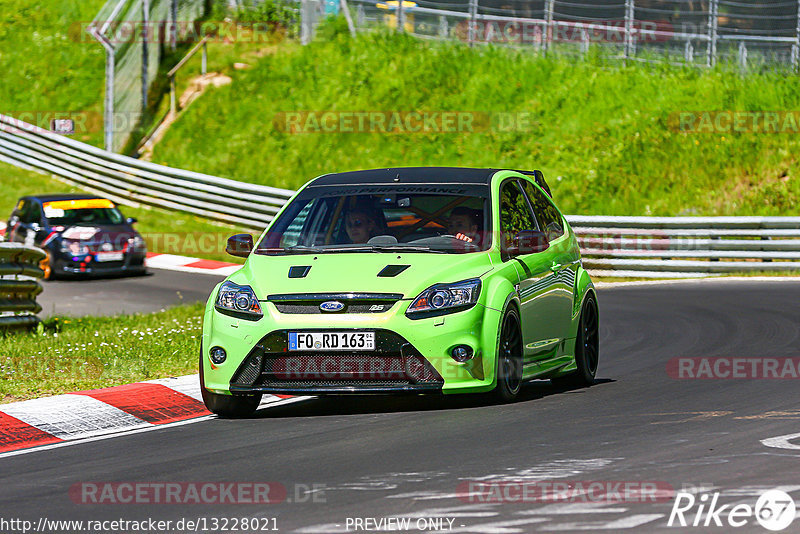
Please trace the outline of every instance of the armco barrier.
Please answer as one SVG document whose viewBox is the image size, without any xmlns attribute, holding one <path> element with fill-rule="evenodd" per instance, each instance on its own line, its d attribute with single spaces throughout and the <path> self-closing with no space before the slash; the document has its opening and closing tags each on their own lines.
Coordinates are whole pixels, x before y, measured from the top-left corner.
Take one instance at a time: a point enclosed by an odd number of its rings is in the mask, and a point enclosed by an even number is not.
<svg viewBox="0 0 800 534">
<path fill-rule="evenodd" d="M 256 229 L 262 229 L 286 201 L 293 195 L 294 191 L 252 184 L 159 165 L 112 153 L 53 133 L 4 115 L 0 115 L 0 160 L 18 166 L 57 176 L 83 188 L 106 196 L 120 203 L 139 203 L 191 213 L 202 217 Z"/>
<path fill-rule="evenodd" d="M 579 238 L 585 267 L 595 274 L 607 276 L 661 278 L 703 276 L 725 273 L 740 273 L 760 271 L 800 271 L 800 217 L 646 217 L 568 216 L 569 220 Z"/>
<path fill-rule="evenodd" d="M 39 320 L 36 314 L 41 311 L 41 307 L 36 301 L 36 296 L 43 290 L 39 282 L 44 273 L 39 267 L 39 262 L 46 257 L 45 252 L 38 248 L 15 243 L 0 243 L 0 330 L 11 328 L 20 328 L 36 326 Z"/>
<path fill-rule="evenodd" d="M 707 276 L 722 273 L 763 271 L 800 271 L 800 217 L 657 217 L 567 216 L 579 238 L 586 267 L 595 274 L 609 276 L 666 278 Z M 184 212 L 261 231 L 295 191 L 252 184 L 159 165 L 112 153 L 47 131 L 0 114 L 0 161 L 55 176 L 123 204 L 141 203 Z"/>
</svg>

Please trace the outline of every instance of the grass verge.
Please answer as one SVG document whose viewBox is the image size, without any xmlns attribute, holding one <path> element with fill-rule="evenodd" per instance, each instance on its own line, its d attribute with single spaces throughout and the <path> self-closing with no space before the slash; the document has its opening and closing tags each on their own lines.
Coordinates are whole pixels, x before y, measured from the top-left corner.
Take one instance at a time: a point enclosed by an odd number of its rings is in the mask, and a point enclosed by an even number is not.
<svg viewBox="0 0 800 534">
<path fill-rule="evenodd" d="M 363 34 L 356 38 L 323 28 L 318 39 L 305 48 L 287 41 L 248 70 L 234 72 L 232 85 L 211 89 L 184 113 L 156 148 L 153 161 L 250 182 L 293 188 L 322 173 L 374 167 L 427 165 L 543 168 L 563 212 L 578 214 L 697 215 L 792 215 L 800 198 L 800 170 L 796 157 L 800 143 L 797 135 L 753 133 L 688 134 L 676 130 L 674 120 L 679 111 L 753 111 L 800 109 L 800 89 L 795 76 L 782 72 L 755 72 L 744 77 L 726 66 L 710 70 L 657 65 L 609 66 L 596 50 L 583 58 L 548 57 L 497 47 L 469 47 L 455 43 L 435 43 L 388 33 Z M 504 129 L 499 126 L 482 131 L 459 130 L 435 133 L 378 133 L 329 132 L 313 125 L 301 133 L 288 133 L 281 124 L 281 112 L 384 112 L 443 111 L 505 113 L 529 122 Z"/>
<path fill-rule="evenodd" d="M 103 47 L 87 35 L 81 34 L 81 29 L 96 16 L 106 0 L 2 0 L 0 10 L 0 70 L 4 74 L 4 83 L 0 84 L 0 112 L 47 129 L 51 118 L 76 118 L 76 124 L 85 125 L 75 138 L 99 146 L 102 142 L 102 107 L 105 55 Z"/>
<path fill-rule="evenodd" d="M 43 332 L 0 336 L 0 402 L 9 402 L 82 390 L 107 387 L 158 378 L 196 373 L 203 311 L 203 304 L 177 306 L 151 314 L 120 315 L 115 317 L 51 318 L 43 323 Z"/>
</svg>

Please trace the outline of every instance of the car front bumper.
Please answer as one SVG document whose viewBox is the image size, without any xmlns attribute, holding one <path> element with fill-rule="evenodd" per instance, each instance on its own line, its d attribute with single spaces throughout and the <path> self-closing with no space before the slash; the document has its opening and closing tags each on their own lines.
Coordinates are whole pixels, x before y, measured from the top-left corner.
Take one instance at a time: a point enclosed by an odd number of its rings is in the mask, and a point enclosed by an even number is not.
<svg viewBox="0 0 800 534">
<path fill-rule="evenodd" d="M 54 273 L 60 275 L 87 276 L 112 274 L 135 273 L 143 273 L 146 269 L 145 262 L 146 254 L 138 254 L 126 253 L 122 261 L 108 262 L 99 262 L 91 260 L 87 261 L 83 256 L 76 258 L 69 256 L 64 257 L 63 255 L 54 259 L 52 267 Z"/>
<path fill-rule="evenodd" d="M 405 316 L 409 300 L 400 300 L 383 313 L 315 314 L 280 313 L 272 302 L 261 302 L 264 316 L 258 321 L 235 318 L 214 309 L 215 291 L 206 309 L 202 344 L 205 388 L 215 393 L 261 393 L 322 395 L 326 394 L 413 393 L 455 393 L 488 391 L 495 386 L 495 358 L 501 312 L 479 304 L 468 310 L 437 317 L 412 320 Z M 319 332 L 332 331 L 371 331 L 376 333 L 375 351 L 288 352 L 287 333 L 291 331 Z M 456 345 L 467 345 L 475 351 L 472 359 L 462 363 L 456 362 L 449 353 Z M 312 368 L 320 371 L 312 376 L 286 374 L 286 369 L 302 360 L 304 369 Z M 209 352 L 213 347 L 222 347 L 228 354 L 222 364 L 211 363 Z"/>
</svg>

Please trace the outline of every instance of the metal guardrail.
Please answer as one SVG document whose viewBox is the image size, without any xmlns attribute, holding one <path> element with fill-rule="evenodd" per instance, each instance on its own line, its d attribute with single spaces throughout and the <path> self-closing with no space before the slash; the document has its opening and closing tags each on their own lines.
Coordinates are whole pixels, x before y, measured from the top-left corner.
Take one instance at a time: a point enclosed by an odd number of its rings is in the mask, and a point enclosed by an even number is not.
<svg viewBox="0 0 800 534">
<path fill-rule="evenodd" d="M 751 64 L 769 63 L 790 65 L 794 69 L 800 68 L 800 10 L 797 2 L 786 0 L 765 0 L 758 2 L 745 2 L 730 0 L 709 0 L 694 2 L 683 0 L 621 0 L 609 3 L 586 0 L 559 1 L 551 0 L 403 0 L 350 0 L 355 12 L 356 30 L 362 31 L 379 26 L 389 26 L 425 39 L 460 40 L 470 45 L 490 43 L 531 48 L 546 53 L 558 47 L 561 53 L 587 53 L 592 45 L 605 47 L 612 51 L 611 56 L 624 61 L 662 61 L 681 65 L 712 66 L 721 60 L 735 62 L 744 70 Z M 318 12 L 329 4 L 318 0 L 301 0 L 303 5 L 312 4 L 319 6 L 316 10 L 304 7 L 302 25 L 305 43 L 310 42 L 315 27 L 322 18 Z"/>
<path fill-rule="evenodd" d="M 120 155 L 58 135 L 7 116 L 0 114 L 0 160 L 21 167 L 53 175 L 93 192 L 104 195 L 121 204 L 139 203 L 193 214 L 202 217 L 254 229 L 262 230 L 295 191 L 252 184 L 159 165 Z"/>
<path fill-rule="evenodd" d="M 37 280 L 43 278 L 43 272 L 39 267 L 39 262 L 46 257 L 46 253 L 38 248 L 15 243 L 0 243 L 0 329 L 35 327 L 40 319 L 35 315 L 43 309 L 36 301 L 36 296 L 42 292 L 42 287 Z"/>
<path fill-rule="evenodd" d="M 715 274 L 766 271 L 778 272 L 800 271 L 800 217 L 641 217 L 567 216 L 581 244 L 584 266 L 595 274 L 603 276 L 665 278 L 709 276 Z"/>
<path fill-rule="evenodd" d="M 585 266 L 595 274 L 603 276 L 660 278 L 706 276 L 722 273 L 764 271 L 800 271 L 800 217 L 652 217 L 576 216 L 566 216 L 579 238 Z M 0 161 L 53 175 L 124 204 L 140 203 L 194 214 L 202 217 L 261 231 L 295 191 L 246 183 L 159 165 L 116 154 L 60 136 L 0 114 Z"/>
</svg>

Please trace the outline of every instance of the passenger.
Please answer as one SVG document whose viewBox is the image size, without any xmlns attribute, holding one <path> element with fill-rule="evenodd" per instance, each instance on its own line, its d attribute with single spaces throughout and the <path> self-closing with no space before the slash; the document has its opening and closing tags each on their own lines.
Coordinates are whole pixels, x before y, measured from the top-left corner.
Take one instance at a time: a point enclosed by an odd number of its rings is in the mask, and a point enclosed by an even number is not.
<svg viewBox="0 0 800 534">
<path fill-rule="evenodd" d="M 352 243 L 366 243 L 377 234 L 378 226 L 374 217 L 369 214 L 365 211 L 358 209 L 348 212 L 346 217 L 345 224 L 347 234 Z"/>
<path fill-rule="evenodd" d="M 480 217 L 478 211 L 464 206 L 454 208 L 451 212 L 448 221 L 448 233 L 460 240 L 470 243 L 476 243 L 479 239 L 479 225 Z"/>
</svg>

